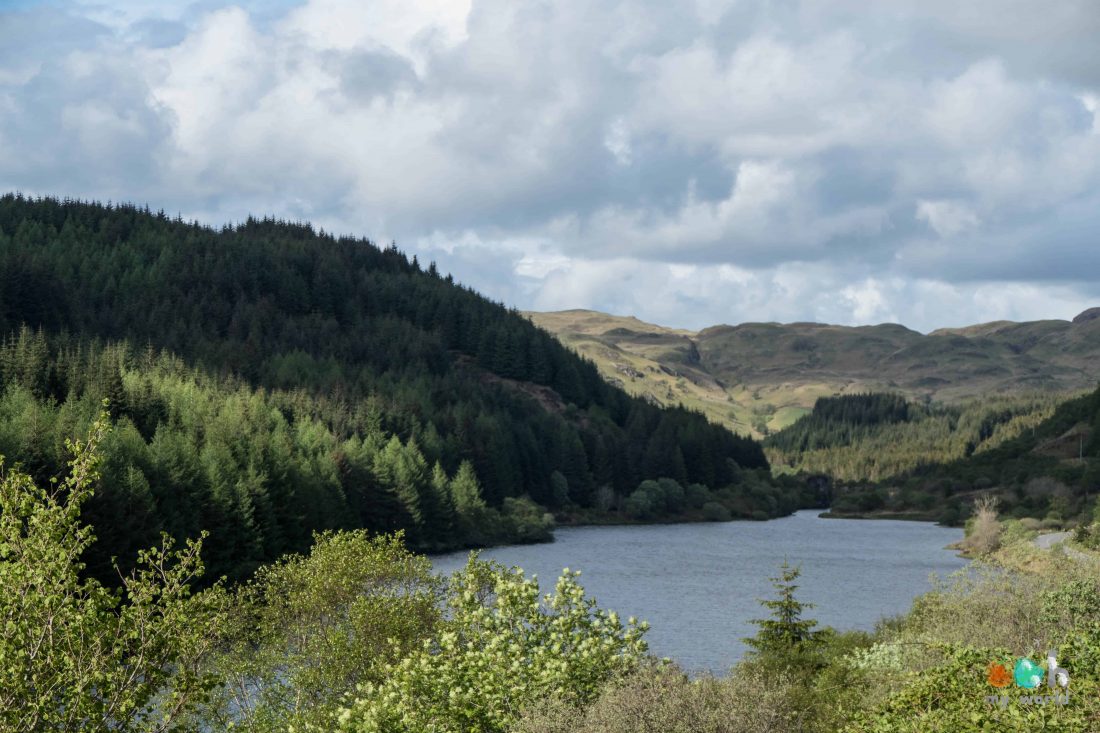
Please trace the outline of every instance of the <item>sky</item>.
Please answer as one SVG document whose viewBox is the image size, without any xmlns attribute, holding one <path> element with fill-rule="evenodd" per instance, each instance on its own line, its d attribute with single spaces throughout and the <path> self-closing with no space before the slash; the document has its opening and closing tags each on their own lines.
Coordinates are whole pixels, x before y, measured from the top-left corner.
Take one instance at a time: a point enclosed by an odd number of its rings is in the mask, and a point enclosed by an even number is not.
<svg viewBox="0 0 1100 733">
<path fill-rule="evenodd" d="M 1067 318 L 1100 302 L 1100 13 L 1095 0 L 693 0 L 261 0 L 193 2 L 0 0 L 0 190 L 139 203 L 215 225 L 271 214 L 400 247 L 507 305 L 536 310 L 591 308 L 688 329 L 744 321 L 899 322 L 921 331 L 999 319 Z"/>
</svg>

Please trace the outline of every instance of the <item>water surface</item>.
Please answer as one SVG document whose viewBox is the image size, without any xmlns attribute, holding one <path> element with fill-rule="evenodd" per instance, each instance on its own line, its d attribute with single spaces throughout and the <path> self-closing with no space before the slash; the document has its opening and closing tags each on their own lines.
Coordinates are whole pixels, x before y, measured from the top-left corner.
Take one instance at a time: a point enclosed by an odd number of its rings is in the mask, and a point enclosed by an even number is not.
<svg viewBox="0 0 1100 733">
<path fill-rule="evenodd" d="M 966 562 L 944 546 L 962 538 L 962 530 L 908 521 L 821 519 L 815 509 L 772 521 L 636 526 L 558 528 L 552 544 L 499 547 L 484 551 L 481 556 L 537 574 L 544 591 L 550 590 L 563 567 L 582 571 L 580 581 L 601 607 L 650 621 L 652 628 L 647 636 L 652 653 L 672 658 L 689 670 L 724 674 L 746 650 L 741 638 L 756 633 L 749 621 L 766 613 L 756 600 L 774 596 L 769 580 L 784 559 L 803 568 L 798 597 L 817 606 L 807 615 L 839 629 L 872 629 L 877 619 L 907 611 L 914 597 L 929 589 L 930 573 L 946 576 Z M 433 564 L 440 572 L 450 572 L 464 565 L 467 552 L 432 557 Z"/>
</svg>

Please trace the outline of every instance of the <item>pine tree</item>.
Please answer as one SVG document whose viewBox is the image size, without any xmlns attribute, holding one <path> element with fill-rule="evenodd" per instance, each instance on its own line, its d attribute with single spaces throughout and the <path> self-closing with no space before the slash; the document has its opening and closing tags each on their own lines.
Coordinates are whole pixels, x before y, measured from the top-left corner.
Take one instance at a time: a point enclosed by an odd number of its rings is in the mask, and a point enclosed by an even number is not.
<svg viewBox="0 0 1100 733">
<path fill-rule="evenodd" d="M 430 490 L 432 511 L 429 523 L 435 544 L 441 547 L 448 547 L 453 539 L 455 519 L 455 507 L 450 488 L 450 482 L 441 464 L 437 461 L 434 466 L 429 486 Z"/>
<path fill-rule="evenodd" d="M 416 534 L 423 520 L 418 487 L 407 480 L 411 476 L 407 466 L 403 467 L 404 457 L 404 447 L 396 434 L 387 443 L 384 449 L 375 456 L 373 471 L 377 480 L 398 499 L 405 513 L 405 519 L 403 523 L 409 530 L 410 540 Z"/>
<path fill-rule="evenodd" d="M 777 592 L 777 598 L 770 600 L 761 600 L 760 604 L 772 611 L 769 618 L 750 620 L 760 629 L 755 636 L 742 639 L 751 647 L 758 658 L 792 662 L 815 650 L 822 640 L 824 632 L 816 629 L 817 621 L 802 617 L 805 611 L 812 608 L 813 604 L 801 602 L 794 597 L 799 586 L 795 583 L 802 573 L 799 566 L 791 566 L 785 559 L 780 568 L 780 575 L 770 578 Z"/>
<path fill-rule="evenodd" d="M 486 508 L 486 503 L 482 497 L 481 490 L 474 468 L 470 461 L 463 461 L 450 484 L 450 490 L 456 510 L 461 514 L 468 515 L 477 510 Z"/>
</svg>

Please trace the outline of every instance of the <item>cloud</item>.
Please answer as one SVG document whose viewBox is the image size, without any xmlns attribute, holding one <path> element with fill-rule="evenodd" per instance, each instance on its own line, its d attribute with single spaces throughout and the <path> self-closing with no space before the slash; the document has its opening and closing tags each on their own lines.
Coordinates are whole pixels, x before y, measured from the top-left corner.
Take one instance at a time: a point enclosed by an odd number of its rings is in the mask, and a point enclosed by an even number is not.
<svg viewBox="0 0 1100 733">
<path fill-rule="evenodd" d="M 896 318 L 922 329 L 991 317 L 1069 317 L 1098 295 L 1100 217 L 1100 18 L 1091 0 L 957 2 L 700 0 L 686 7 L 649 0 L 538 0 L 521 4 L 502 0 L 300 0 L 175 3 L 54 1 L 0 11 L 0 188 L 135 201 L 219 224 L 252 213 L 311 219 L 330 230 L 396 240 L 493 297 L 524 308 L 600 307 L 685 326 L 742 320 L 831 320 L 848 324 Z"/>
<path fill-rule="evenodd" d="M 942 238 L 950 237 L 978 228 L 980 221 L 974 212 L 966 205 L 958 202 L 947 200 L 938 200 L 934 201 L 920 200 L 917 206 L 916 218 L 925 222 Z"/>
</svg>

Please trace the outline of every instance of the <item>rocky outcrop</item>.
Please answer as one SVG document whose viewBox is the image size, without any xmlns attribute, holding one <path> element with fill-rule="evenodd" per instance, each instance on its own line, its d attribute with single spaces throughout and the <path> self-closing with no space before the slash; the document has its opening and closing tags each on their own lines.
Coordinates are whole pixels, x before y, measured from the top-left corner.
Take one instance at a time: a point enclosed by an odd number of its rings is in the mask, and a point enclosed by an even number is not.
<svg viewBox="0 0 1100 733">
<path fill-rule="evenodd" d="M 1073 318 L 1072 323 L 1077 324 L 1088 322 L 1100 318 L 1100 307 L 1094 307 L 1084 311 Z"/>
</svg>

